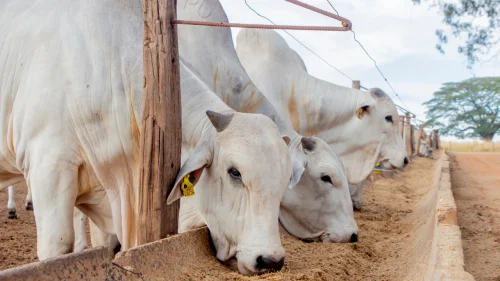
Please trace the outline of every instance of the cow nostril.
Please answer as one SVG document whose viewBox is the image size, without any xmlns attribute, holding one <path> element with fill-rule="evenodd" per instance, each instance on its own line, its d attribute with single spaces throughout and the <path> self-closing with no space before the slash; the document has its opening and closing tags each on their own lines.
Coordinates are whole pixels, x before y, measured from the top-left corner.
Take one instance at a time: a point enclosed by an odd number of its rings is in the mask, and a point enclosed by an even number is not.
<svg viewBox="0 0 500 281">
<path fill-rule="evenodd" d="M 354 232 L 351 236 L 350 241 L 352 243 L 358 242 L 358 235 L 355 233 Z"/>
<path fill-rule="evenodd" d="M 273 270 L 280 271 L 284 264 L 284 257 L 277 261 L 274 259 L 261 256 L 259 256 L 256 261 L 257 263 L 256 268 L 259 270 Z"/>
<path fill-rule="evenodd" d="M 404 165 L 407 165 L 408 163 L 408 159 L 406 156 L 404 159 Z"/>
</svg>

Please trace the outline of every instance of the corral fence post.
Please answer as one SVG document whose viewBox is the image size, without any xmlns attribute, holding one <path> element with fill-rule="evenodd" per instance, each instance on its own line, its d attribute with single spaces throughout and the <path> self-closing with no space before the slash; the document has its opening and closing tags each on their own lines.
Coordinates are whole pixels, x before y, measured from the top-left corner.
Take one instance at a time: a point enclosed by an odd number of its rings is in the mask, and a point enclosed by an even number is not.
<svg viewBox="0 0 500 281">
<path fill-rule="evenodd" d="M 406 153 L 407 153 L 409 159 L 412 154 L 411 135 L 411 125 L 410 120 L 411 122 L 410 113 L 408 112 L 407 111 L 404 126 L 404 137 Z"/>
<path fill-rule="evenodd" d="M 398 125 L 400 133 L 402 138 L 404 139 L 404 129 L 405 117 L 403 116 L 399 116 L 399 121 Z"/>
<path fill-rule="evenodd" d="M 140 181 L 137 224 L 138 228 L 137 240 L 138 244 L 145 244 L 177 233 L 179 200 L 167 207 L 166 200 L 171 190 L 180 167 L 181 157 L 181 110 L 180 79 L 177 34 L 177 26 L 170 22 L 176 18 L 176 0 L 143 0 L 142 5 L 144 20 L 144 43 L 143 48 L 144 80 L 142 122 L 140 142 Z"/>
<path fill-rule="evenodd" d="M 420 153 L 420 149 L 421 139 L 423 135 L 423 125 L 419 125 L 419 128 L 417 134 L 417 138 L 415 146 L 417 147 L 415 147 L 416 151 L 416 154 L 419 155 Z"/>
<path fill-rule="evenodd" d="M 357 89 L 359 90 L 361 87 L 360 81 L 358 80 L 353 80 L 352 83 L 352 88 Z"/>
<path fill-rule="evenodd" d="M 414 127 L 411 123 L 409 126 L 410 126 L 410 134 L 411 150 L 412 154 L 410 155 L 414 155 L 416 153 L 415 144 L 416 146 L 415 141 L 415 140 L 414 136 L 415 137 Z"/>
<path fill-rule="evenodd" d="M 438 130 L 433 130 L 433 136 L 432 141 L 433 139 L 432 147 L 436 149 L 439 149 L 440 145 Z"/>
</svg>

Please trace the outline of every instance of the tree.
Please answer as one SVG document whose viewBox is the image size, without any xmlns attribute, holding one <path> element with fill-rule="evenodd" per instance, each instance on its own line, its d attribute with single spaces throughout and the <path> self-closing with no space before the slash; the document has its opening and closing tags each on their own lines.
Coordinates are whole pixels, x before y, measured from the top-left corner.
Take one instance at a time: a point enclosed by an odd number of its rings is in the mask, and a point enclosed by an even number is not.
<svg viewBox="0 0 500 281">
<path fill-rule="evenodd" d="M 458 47 L 458 52 L 466 56 L 468 68 L 471 68 L 475 63 L 484 59 L 489 60 L 497 57 L 500 53 L 499 47 L 500 37 L 500 4 L 499 0 L 433 0 L 433 6 L 438 8 L 444 17 L 443 21 L 447 26 L 451 27 L 451 34 L 455 37 L 461 37 L 465 34 L 465 42 Z M 437 29 L 436 32 L 439 42 L 436 47 L 441 53 L 445 53 L 443 47 L 448 41 L 448 35 L 441 29 Z M 412 0 L 415 4 L 420 4 L 422 0 Z M 490 59 L 485 57 L 489 55 Z"/>
<path fill-rule="evenodd" d="M 433 98 L 423 104 L 427 109 L 426 114 L 428 119 L 427 124 L 439 129 L 441 135 L 445 135 L 454 136 L 460 138 L 479 138 L 490 141 L 500 131 L 500 77 L 486 77 L 482 78 L 472 78 L 458 83 L 452 82 L 443 84 L 440 90 L 433 94 Z"/>
</svg>

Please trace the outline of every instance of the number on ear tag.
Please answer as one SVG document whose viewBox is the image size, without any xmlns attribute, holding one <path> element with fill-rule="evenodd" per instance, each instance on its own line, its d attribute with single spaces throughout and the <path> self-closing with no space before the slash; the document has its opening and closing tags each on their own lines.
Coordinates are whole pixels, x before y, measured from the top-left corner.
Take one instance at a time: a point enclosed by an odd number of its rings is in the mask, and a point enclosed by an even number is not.
<svg viewBox="0 0 500 281">
<path fill-rule="evenodd" d="M 194 177 L 190 174 L 186 174 L 188 175 L 184 176 L 183 181 L 181 184 L 181 190 L 183 194 L 185 197 L 194 195 L 194 186 L 193 181 L 194 183 Z"/>
<path fill-rule="evenodd" d="M 363 108 L 360 108 L 358 114 L 358 119 L 362 120 L 361 119 L 363 118 L 363 114 L 364 112 Z"/>
</svg>

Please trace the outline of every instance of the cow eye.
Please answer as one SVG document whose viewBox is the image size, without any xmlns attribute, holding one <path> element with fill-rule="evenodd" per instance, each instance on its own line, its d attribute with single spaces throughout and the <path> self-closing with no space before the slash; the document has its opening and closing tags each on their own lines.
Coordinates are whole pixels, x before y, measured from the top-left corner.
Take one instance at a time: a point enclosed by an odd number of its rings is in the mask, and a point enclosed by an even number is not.
<svg viewBox="0 0 500 281">
<path fill-rule="evenodd" d="M 385 120 L 388 122 L 393 123 L 393 120 L 391 115 L 389 115 L 385 117 Z"/>
<path fill-rule="evenodd" d="M 322 181 L 327 182 L 331 184 L 332 184 L 332 182 L 330 176 L 326 175 L 324 176 L 322 176 L 321 179 Z"/>
<path fill-rule="evenodd" d="M 228 171 L 229 175 L 234 178 L 237 179 L 241 180 L 241 176 L 240 172 L 236 169 L 234 168 L 230 168 Z"/>
</svg>

